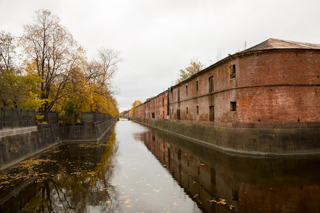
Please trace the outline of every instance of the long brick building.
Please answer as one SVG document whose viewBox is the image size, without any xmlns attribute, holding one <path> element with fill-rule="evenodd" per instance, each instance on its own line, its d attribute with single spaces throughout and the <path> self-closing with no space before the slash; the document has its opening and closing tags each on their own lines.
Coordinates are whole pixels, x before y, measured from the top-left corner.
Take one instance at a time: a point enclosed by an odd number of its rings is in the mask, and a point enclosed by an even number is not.
<svg viewBox="0 0 320 213">
<path fill-rule="evenodd" d="M 154 97 L 147 100 L 135 109 L 135 113 L 129 116 L 138 118 L 180 120 L 186 122 L 209 124 L 217 126 L 241 126 L 248 127 L 258 125 L 300 123 L 309 123 L 320 122 L 320 97 L 318 93 L 320 82 L 320 45 L 273 39 L 269 39 L 253 47 L 229 56 L 214 64 Z"/>
</svg>

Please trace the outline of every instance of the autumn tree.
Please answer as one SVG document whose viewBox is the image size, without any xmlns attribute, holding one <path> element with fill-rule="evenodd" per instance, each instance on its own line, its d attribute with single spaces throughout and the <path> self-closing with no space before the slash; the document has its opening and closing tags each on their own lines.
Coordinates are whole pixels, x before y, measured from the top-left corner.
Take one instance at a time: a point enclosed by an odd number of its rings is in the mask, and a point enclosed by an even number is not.
<svg viewBox="0 0 320 213">
<path fill-rule="evenodd" d="M 131 114 L 134 114 L 135 112 L 135 107 L 139 106 L 141 103 L 141 101 L 139 100 L 135 100 L 133 104 L 132 103 Z"/>
<path fill-rule="evenodd" d="M 5 107 L 26 108 L 34 109 L 39 108 L 43 104 L 43 100 L 38 98 L 41 92 L 39 86 L 42 81 L 39 77 L 31 74 L 23 75 L 18 75 L 8 70 L 4 70 L 0 75 L 0 104 Z"/>
<path fill-rule="evenodd" d="M 59 112 L 64 119 L 70 123 L 72 119 L 76 122 L 82 112 L 93 112 L 98 111 L 104 113 L 108 113 L 114 116 L 118 115 L 118 104 L 114 96 L 117 92 L 112 85 L 112 80 L 118 68 L 119 64 L 122 60 L 119 52 L 111 48 L 101 47 L 97 52 L 97 56 L 93 61 L 88 61 L 86 57 L 85 52 L 82 48 L 73 38 L 69 31 L 60 24 L 59 18 L 47 10 L 38 10 L 35 15 L 34 24 L 24 25 L 24 35 L 17 39 L 9 33 L 0 32 L 0 104 L 8 107 L 37 108 L 41 111 L 47 111 L 54 110 Z M 18 61 L 17 52 L 21 52 L 23 61 Z"/>
<path fill-rule="evenodd" d="M 35 63 L 35 69 L 31 70 L 32 74 L 37 74 L 42 80 L 40 88 L 41 92 L 40 98 L 50 100 L 50 102 L 46 102 L 40 111 L 49 111 L 60 98 L 66 85 L 72 77 L 72 73 L 84 56 L 84 52 L 65 27 L 61 26 L 59 18 L 46 9 L 37 11 L 34 23 L 29 25 L 24 25 L 24 35 L 20 38 L 20 42 L 25 58 L 25 67 L 32 63 Z"/>
<path fill-rule="evenodd" d="M 112 80 L 118 68 L 119 64 L 122 60 L 119 52 L 111 48 L 101 47 L 103 48 L 98 49 L 98 56 L 97 60 L 94 60 L 89 63 L 86 72 L 85 76 L 86 74 L 87 91 L 90 95 L 90 111 L 92 112 L 98 110 L 102 112 L 107 112 L 111 110 L 112 106 L 118 105 L 113 97 L 117 93 L 113 89 L 112 84 Z"/>
<path fill-rule="evenodd" d="M 16 38 L 11 35 L 11 33 L 6 33 L 3 31 L 1 31 L 0 34 L 0 71 L 1 73 L 5 71 L 6 70 L 13 71 L 14 67 L 14 60 L 16 53 Z"/>
<path fill-rule="evenodd" d="M 100 48 L 98 51 L 97 58 L 87 63 L 83 63 L 73 71 L 76 72 L 66 85 L 62 97 L 58 102 L 58 103 L 53 109 L 60 112 L 62 117 L 65 116 L 64 103 L 67 102 L 72 101 L 75 107 L 74 118 L 75 123 L 80 116 L 81 112 L 93 112 L 98 111 L 103 113 L 107 113 L 113 116 L 118 116 L 117 102 L 114 96 L 116 93 L 112 86 L 112 79 L 118 68 L 118 64 L 122 60 L 119 55 L 119 52 L 109 48 Z"/>
<path fill-rule="evenodd" d="M 177 84 L 181 82 L 185 79 L 197 73 L 202 70 L 203 64 L 202 64 L 195 59 L 194 58 L 190 60 L 190 65 L 184 69 L 180 69 L 179 72 L 179 77 L 176 82 Z"/>
</svg>

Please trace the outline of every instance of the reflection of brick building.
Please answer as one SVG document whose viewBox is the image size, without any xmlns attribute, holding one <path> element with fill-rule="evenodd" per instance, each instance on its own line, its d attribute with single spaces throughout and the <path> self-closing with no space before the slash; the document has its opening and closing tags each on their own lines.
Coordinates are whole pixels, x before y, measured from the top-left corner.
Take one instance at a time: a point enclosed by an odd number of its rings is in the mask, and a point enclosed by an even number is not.
<svg viewBox="0 0 320 213">
<path fill-rule="evenodd" d="M 311 123 L 320 122 L 320 97 L 318 93 L 320 82 L 320 45 L 292 42 L 274 39 L 270 39 L 264 42 L 244 51 L 229 56 L 203 70 L 155 97 L 151 98 L 136 108 L 133 117 L 153 119 L 160 119 L 181 120 L 187 122 L 213 123 L 217 126 L 229 126 L 235 123 L 244 127 L 257 124 L 300 123 Z"/>
<path fill-rule="evenodd" d="M 251 158 L 235 157 L 224 154 L 193 143 L 185 143 L 185 140 L 173 136 L 153 129 L 153 130 L 142 134 L 140 138 L 162 165 L 166 167 L 172 176 L 185 191 L 198 205 L 203 212 L 229 212 L 229 206 L 233 205 L 233 212 L 320 212 L 319 194 L 320 186 L 320 171 L 318 166 L 320 159 L 279 159 Z M 213 198 L 226 200 L 227 205 L 223 205 L 210 202 Z"/>
</svg>

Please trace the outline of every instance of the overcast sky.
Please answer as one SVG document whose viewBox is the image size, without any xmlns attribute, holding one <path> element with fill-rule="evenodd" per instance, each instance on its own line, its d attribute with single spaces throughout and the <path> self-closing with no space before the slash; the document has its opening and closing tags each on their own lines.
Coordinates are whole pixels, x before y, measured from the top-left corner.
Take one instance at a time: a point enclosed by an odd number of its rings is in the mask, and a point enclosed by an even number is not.
<svg viewBox="0 0 320 213">
<path fill-rule="evenodd" d="M 319 0 L 227 0 L 89 0 L 0 0 L 0 29 L 9 32 L 15 36 L 21 36 L 23 32 L 23 25 L 31 24 L 37 10 L 47 9 L 61 19 L 61 24 L 67 28 L 78 42 L 83 46 L 89 59 L 94 58 L 98 47 L 111 47 L 119 51 L 124 61 L 119 65 L 119 69 L 114 82 L 120 93 L 116 98 L 119 104 L 120 111 L 130 108 L 131 103 L 138 99 L 144 102 L 147 98 L 157 95 L 171 86 L 178 76 L 179 69 L 187 67 L 190 61 L 194 57 L 207 66 L 216 62 L 217 54 L 221 53 L 222 58 L 243 50 L 245 41 L 247 42 L 247 48 L 271 38 L 320 44 L 319 10 L 320 6 Z"/>
</svg>

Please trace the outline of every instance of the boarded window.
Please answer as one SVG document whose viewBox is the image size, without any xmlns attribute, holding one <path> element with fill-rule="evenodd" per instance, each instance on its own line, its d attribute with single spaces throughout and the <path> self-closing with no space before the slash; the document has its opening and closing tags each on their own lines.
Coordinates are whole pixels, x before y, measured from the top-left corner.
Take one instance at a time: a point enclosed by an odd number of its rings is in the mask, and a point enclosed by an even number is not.
<svg viewBox="0 0 320 213">
<path fill-rule="evenodd" d="M 235 65 L 231 65 L 230 67 L 229 65 L 229 71 L 230 79 L 236 78 L 236 69 Z"/>
<path fill-rule="evenodd" d="M 212 75 L 209 79 L 209 93 L 215 92 L 214 91 L 214 78 Z"/>
<path fill-rule="evenodd" d="M 177 119 L 180 120 L 180 110 L 177 110 Z"/>
<path fill-rule="evenodd" d="M 230 102 L 230 111 L 236 111 L 236 102 Z"/>
<path fill-rule="evenodd" d="M 196 81 L 196 91 L 198 91 L 198 81 Z"/>
</svg>

